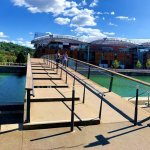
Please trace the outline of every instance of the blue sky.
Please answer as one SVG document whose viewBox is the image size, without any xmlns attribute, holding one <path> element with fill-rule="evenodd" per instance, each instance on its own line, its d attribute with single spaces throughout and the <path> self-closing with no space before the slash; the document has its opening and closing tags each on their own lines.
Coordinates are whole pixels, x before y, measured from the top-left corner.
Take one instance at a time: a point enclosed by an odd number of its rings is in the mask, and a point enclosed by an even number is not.
<svg viewBox="0 0 150 150">
<path fill-rule="evenodd" d="M 139 41 L 136 39 L 150 39 L 150 20 L 149 18 L 150 14 L 150 10 L 149 8 L 150 4 L 150 0 L 0 0 L 0 41 L 12 42 L 23 45 L 31 46 L 30 42 L 33 38 L 35 32 L 49 32 L 53 34 L 57 34 L 70 35 L 78 37 L 82 40 L 89 41 L 106 37 L 108 37 L 134 39 L 134 41 Z"/>
</svg>

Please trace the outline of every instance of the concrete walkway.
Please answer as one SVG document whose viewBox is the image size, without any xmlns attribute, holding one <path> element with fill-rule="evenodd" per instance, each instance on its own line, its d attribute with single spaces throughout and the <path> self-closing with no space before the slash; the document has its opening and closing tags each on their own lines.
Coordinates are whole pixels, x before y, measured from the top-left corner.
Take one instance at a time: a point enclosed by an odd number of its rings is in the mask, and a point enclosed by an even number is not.
<svg viewBox="0 0 150 150">
<path fill-rule="evenodd" d="M 146 150 L 150 149 L 150 126 L 148 126 L 147 122 L 146 122 L 139 126 L 134 126 L 129 122 L 122 122 L 120 123 L 115 123 L 103 124 L 92 126 L 86 126 L 78 128 L 75 128 L 75 132 L 70 132 L 70 128 L 56 128 L 37 130 L 23 130 L 25 131 L 18 130 L 17 126 L 13 125 L 5 125 L 1 126 L 2 130 L 0 134 L 0 149 L 3 150 L 9 150 L 13 148 L 16 150 L 57 150 L 55 149 L 64 150 L 68 149 L 79 150 L 85 149 L 100 150 L 130 150 L 128 149 L 137 150 Z"/>
<path fill-rule="evenodd" d="M 31 98 L 31 123 L 54 122 L 60 122 L 65 121 L 70 122 L 71 106 L 72 92 L 72 88 L 74 80 L 71 76 L 67 75 L 67 84 L 66 81 L 66 74 L 63 70 L 61 75 L 61 70 L 56 68 L 56 66 L 54 66 L 55 69 L 50 69 L 51 65 L 44 64 L 42 59 L 31 59 L 32 67 L 32 71 L 34 68 L 34 74 L 33 73 L 34 82 L 34 86 L 38 86 L 34 89 L 35 91 L 35 97 Z M 101 92 L 105 92 L 105 96 L 103 102 L 101 122 L 104 123 L 113 123 L 120 122 L 133 121 L 134 115 L 135 105 L 122 98 L 118 95 L 112 92 L 110 92 L 105 88 L 88 79 L 82 75 L 69 68 L 66 69 L 76 75 Z M 83 97 L 84 87 L 79 82 L 75 81 L 75 96 L 77 101 L 75 103 L 75 120 L 79 120 L 92 119 L 90 120 L 98 119 L 100 106 L 100 99 L 95 95 L 86 89 L 85 92 L 85 104 L 82 103 Z M 147 112 L 140 108 L 139 107 L 138 114 L 138 120 L 140 121 L 150 116 L 150 113 Z M 49 88 L 37 88 L 39 86 L 49 86 Z M 39 74 L 38 71 L 40 71 L 35 69 L 41 69 L 40 73 L 45 71 L 45 74 Z M 47 68 L 49 72 L 47 72 Z M 63 88 L 60 86 L 64 86 Z"/>
</svg>

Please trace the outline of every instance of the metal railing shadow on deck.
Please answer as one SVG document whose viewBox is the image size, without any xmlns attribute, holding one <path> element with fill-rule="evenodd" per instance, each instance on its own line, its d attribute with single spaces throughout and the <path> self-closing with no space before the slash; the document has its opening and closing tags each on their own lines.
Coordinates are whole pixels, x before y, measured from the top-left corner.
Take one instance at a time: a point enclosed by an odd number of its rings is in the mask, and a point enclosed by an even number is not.
<svg viewBox="0 0 150 150">
<path fill-rule="evenodd" d="M 125 92 L 129 92 L 129 96 L 130 95 L 128 99 L 129 100 L 133 97 L 135 98 L 135 102 L 134 121 L 134 125 L 137 125 L 138 109 L 139 96 L 143 95 L 142 93 L 143 93 L 148 102 L 148 107 L 150 106 L 149 103 L 149 99 L 150 83 L 142 81 L 132 77 L 118 73 L 114 71 L 97 66 L 83 61 L 68 57 L 68 59 L 67 66 L 74 70 L 74 71 L 78 72 L 83 75 L 95 82 L 107 88 L 109 93 L 110 92 L 113 91 L 113 92 L 118 94 L 118 95 L 122 96 L 122 94 L 128 94 Z M 42 57 L 46 59 L 44 60 L 53 60 L 54 63 L 55 61 L 55 55 L 45 55 Z M 119 93 L 117 93 L 115 89 L 116 83 L 116 81 L 118 81 L 119 91 L 120 89 L 123 90 Z M 97 80 L 93 77 L 98 76 L 99 76 L 99 80 Z M 52 68 L 53 63 L 49 64 Z M 106 81 L 104 83 L 104 79 L 105 77 Z M 61 60 L 60 62 L 62 62 Z"/>
<path fill-rule="evenodd" d="M 72 79 L 73 83 L 71 83 L 72 91 L 72 99 L 71 110 L 70 108 L 71 112 L 71 131 L 75 130 L 74 129 L 74 116 L 76 116 L 80 121 L 81 122 L 83 121 L 79 118 L 80 117 L 76 115 L 74 111 L 75 107 L 75 88 L 77 84 L 75 83 L 77 82 L 80 84 L 77 86 L 82 85 L 83 87 L 83 95 L 82 102 L 84 105 L 85 101 L 85 90 L 87 90 L 91 92 L 93 94 L 100 99 L 99 107 L 98 107 L 99 109 L 97 117 L 92 119 L 92 120 L 90 121 L 95 120 L 99 123 L 100 123 L 102 112 L 102 104 L 104 96 L 105 96 L 103 92 L 101 92 L 93 87 L 93 86 L 88 83 L 70 71 L 64 66 L 61 64 L 57 64 L 55 61 L 54 62 L 52 56 L 50 59 L 49 55 L 46 59 L 46 57 L 43 57 L 43 61 L 52 69 L 58 74 L 58 69 L 60 69 L 60 77 L 63 78 L 64 78 L 66 84 L 68 84 L 68 77 L 69 75 Z M 62 72 L 66 73 L 65 74 L 63 77 Z M 95 119 L 99 118 L 98 119 L 98 120 Z"/>
<path fill-rule="evenodd" d="M 25 122 L 30 122 L 30 103 L 31 95 L 34 96 L 34 92 L 33 79 L 32 74 L 31 61 L 30 54 L 28 54 L 27 62 L 27 66 L 26 79 L 26 84 L 25 88 L 26 92 L 25 96 L 26 94 L 25 102 L 26 106 L 25 104 L 26 109 L 25 107 L 25 111 L 24 116 L 25 114 L 24 118 Z"/>
</svg>

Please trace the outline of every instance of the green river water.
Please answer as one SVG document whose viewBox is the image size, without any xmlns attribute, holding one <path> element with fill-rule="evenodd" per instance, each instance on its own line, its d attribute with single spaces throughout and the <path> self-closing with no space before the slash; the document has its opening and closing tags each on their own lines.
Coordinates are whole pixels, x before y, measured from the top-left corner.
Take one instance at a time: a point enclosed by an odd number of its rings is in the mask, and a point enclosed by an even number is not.
<svg viewBox="0 0 150 150">
<path fill-rule="evenodd" d="M 139 94 L 143 93 L 147 91 L 150 91 L 150 88 L 146 86 L 140 84 L 129 80 L 121 77 L 115 76 L 113 82 L 112 91 L 123 97 L 132 97 L 136 95 L 136 86 L 139 85 Z M 110 81 L 110 77 L 102 75 L 92 75 L 91 74 L 90 79 L 99 84 L 102 86 L 107 87 L 105 88 L 109 89 Z M 150 76 L 132 76 L 132 77 L 143 81 L 148 82 L 150 83 Z M 140 95 L 143 96 L 147 96 L 147 94 L 142 94 L 144 95 Z"/>
<path fill-rule="evenodd" d="M 23 102 L 25 91 L 25 80 L 26 76 L 24 75 L 16 74 L 12 74 L 8 73 L 10 74 L 0 74 L 0 104 L 2 103 L 19 102 Z M 135 96 L 136 91 L 136 87 L 137 83 L 133 82 L 123 78 L 116 76 L 115 75 L 113 82 L 113 86 L 112 91 L 123 97 L 131 97 Z M 99 84 L 102 86 L 106 87 L 108 90 L 110 82 L 110 77 L 105 75 L 95 75 L 91 74 L 90 77 L 90 79 Z M 150 76 L 134 76 L 134 77 L 143 81 L 150 82 Z M 150 88 L 139 84 L 140 88 L 139 92 L 141 93 L 145 91 L 150 91 Z M 141 96 L 147 96 L 145 95 L 147 94 L 143 95 Z"/>
</svg>

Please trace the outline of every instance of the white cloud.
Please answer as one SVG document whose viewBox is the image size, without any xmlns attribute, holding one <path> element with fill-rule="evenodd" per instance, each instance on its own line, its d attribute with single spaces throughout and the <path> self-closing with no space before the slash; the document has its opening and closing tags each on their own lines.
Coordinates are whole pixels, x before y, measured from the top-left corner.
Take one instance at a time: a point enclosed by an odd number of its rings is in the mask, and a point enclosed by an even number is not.
<svg viewBox="0 0 150 150">
<path fill-rule="evenodd" d="M 93 0 L 93 1 L 89 6 L 89 7 L 93 7 L 97 6 L 98 0 Z"/>
<path fill-rule="evenodd" d="M 73 18 L 71 22 L 71 26 L 95 26 L 96 25 L 95 18 L 92 16 L 88 15 L 84 15 L 80 14 L 82 15 L 78 15 Z"/>
<path fill-rule="evenodd" d="M 131 17 L 123 16 L 117 16 L 116 18 L 120 20 L 131 21 L 135 21 L 137 19 L 135 17 Z"/>
<path fill-rule="evenodd" d="M 105 17 L 103 17 L 102 20 L 105 20 Z"/>
<path fill-rule="evenodd" d="M 98 15 L 114 15 L 116 13 L 114 12 L 97 12 Z"/>
<path fill-rule="evenodd" d="M 99 29 L 87 28 L 81 27 L 77 27 L 74 31 L 79 38 L 84 41 L 90 42 L 90 41 L 102 38 L 106 37 L 107 36 L 103 34 Z"/>
<path fill-rule="evenodd" d="M 62 25 L 65 25 L 70 23 L 70 19 L 68 18 L 63 18 L 59 17 L 55 19 L 55 23 Z"/>
<path fill-rule="evenodd" d="M 33 35 L 34 33 L 33 32 L 29 32 L 29 35 Z"/>
<path fill-rule="evenodd" d="M 16 40 L 12 40 L 11 42 L 19 45 L 24 46 L 31 48 L 35 47 L 30 43 L 32 42 L 28 41 L 27 41 L 23 39 L 19 38 L 15 41 Z"/>
<path fill-rule="evenodd" d="M 104 32 L 104 34 L 110 36 L 114 36 L 116 34 L 113 32 Z"/>
<path fill-rule="evenodd" d="M 94 11 L 89 9 L 82 9 L 78 11 L 78 14 L 73 17 L 71 22 L 71 26 L 95 26 L 96 24 L 94 15 Z"/>
<path fill-rule="evenodd" d="M 108 25 L 117 27 L 118 25 L 115 24 L 111 22 L 110 21 Z"/>
<path fill-rule="evenodd" d="M 10 41 L 5 39 L 1 39 L 0 37 L 0 42 L 4 42 L 9 43 Z"/>
<path fill-rule="evenodd" d="M 14 5 L 18 6 L 22 6 L 25 5 L 26 7 L 27 3 L 24 1 L 26 0 L 13 0 L 11 1 L 15 4 Z"/>
<path fill-rule="evenodd" d="M 109 14 L 114 15 L 115 15 L 115 12 L 113 11 Z"/>
<path fill-rule="evenodd" d="M 71 9 L 68 9 L 63 12 L 63 15 L 66 16 L 70 16 L 71 17 L 76 15 L 80 13 L 82 11 L 80 10 L 76 7 L 72 7 Z"/>
<path fill-rule="evenodd" d="M 63 0 L 13 0 L 11 1 L 15 4 L 13 5 L 19 6 L 23 6 L 27 8 L 27 9 L 33 13 L 42 12 L 48 13 L 52 13 L 56 15 L 61 14 L 63 11 L 64 13 L 64 10 L 68 8 L 75 7 L 77 6 L 77 3 L 73 1 Z"/>
<path fill-rule="evenodd" d="M 0 32 L 0 38 L 7 38 L 8 36 L 3 33 L 5 32 Z"/>
</svg>

